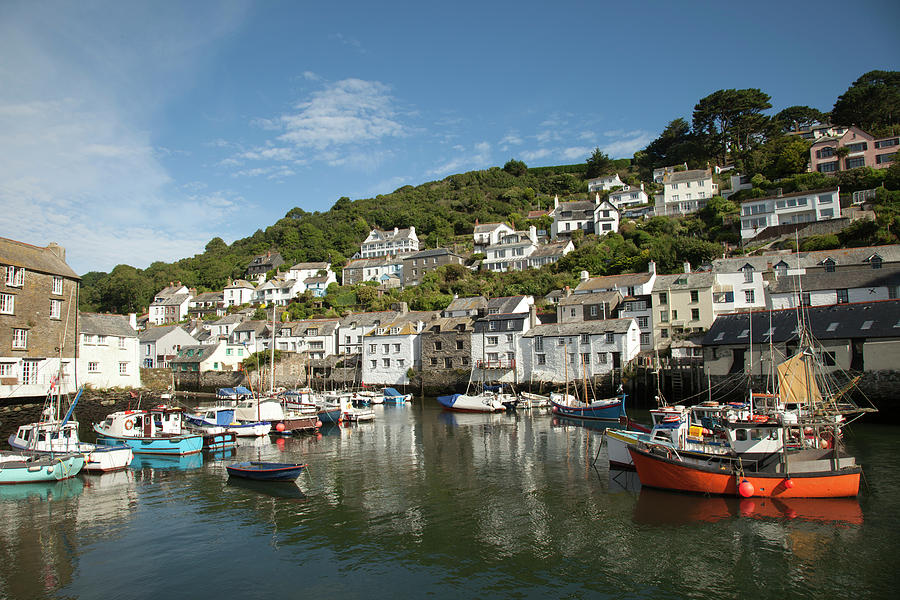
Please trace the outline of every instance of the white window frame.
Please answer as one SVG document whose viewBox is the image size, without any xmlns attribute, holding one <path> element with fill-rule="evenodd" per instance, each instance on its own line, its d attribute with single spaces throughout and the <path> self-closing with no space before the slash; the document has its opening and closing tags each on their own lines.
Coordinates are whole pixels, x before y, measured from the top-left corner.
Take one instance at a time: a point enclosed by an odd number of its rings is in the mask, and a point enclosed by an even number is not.
<svg viewBox="0 0 900 600">
<path fill-rule="evenodd" d="M 0 378 L 9 378 L 14 377 L 13 371 L 14 363 L 0 362 Z"/>
<path fill-rule="evenodd" d="M 57 276 L 53 276 L 52 281 L 52 293 L 56 295 L 62 295 L 63 291 L 63 281 L 62 277 Z"/>
<path fill-rule="evenodd" d="M 23 287 L 25 271 L 24 267 L 6 266 L 6 285 L 10 287 Z"/>
<path fill-rule="evenodd" d="M 89 361 L 88 364 L 88 373 L 100 373 L 100 366 L 98 361 Z"/>
<path fill-rule="evenodd" d="M 38 382 L 39 361 L 35 360 L 23 360 L 21 364 L 22 366 L 22 374 L 21 385 L 36 385 Z"/>
<path fill-rule="evenodd" d="M 0 314 L 8 314 L 10 315 L 15 314 L 15 295 L 11 294 L 0 294 Z"/>
<path fill-rule="evenodd" d="M 119 362 L 118 365 L 118 371 L 120 376 L 126 376 L 129 374 L 128 371 L 128 362 Z"/>
<path fill-rule="evenodd" d="M 50 319 L 59 320 L 61 319 L 62 305 L 62 301 L 57 299 L 50 299 L 50 310 L 49 317 Z"/>
<path fill-rule="evenodd" d="M 28 329 L 15 328 L 13 329 L 12 348 L 15 349 L 27 349 Z"/>
</svg>

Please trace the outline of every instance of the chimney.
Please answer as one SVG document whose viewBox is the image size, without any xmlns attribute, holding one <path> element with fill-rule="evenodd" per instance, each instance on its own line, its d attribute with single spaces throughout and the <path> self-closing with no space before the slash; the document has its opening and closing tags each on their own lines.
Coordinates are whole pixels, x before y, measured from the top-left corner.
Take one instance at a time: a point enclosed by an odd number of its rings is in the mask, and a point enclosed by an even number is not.
<svg viewBox="0 0 900 600">
<path fill-rule="evenodd" d="M 569 286 L 567 284 L 564 288 L 564 296 L 567 297 L 571 295 L 571 290 Z"/>
<path fill-rule="evenodd" d="M 132 329 L 137 330 L 137 326 L 136 313 L 130 313 L 128 314 L 129 324 L 132 328 Z"/>
<path fill-rule="evenodd" d="M 599 205 L 600 203 L 600 199 L 599 192 L 596 192 L 595 195 L 595 204 Z"/>
<path fill-rule="evenodd" d="M 643 191 L 644 189 L 644 183 L 642 183 L 644 182 L 640 183 L 640 190 Z"/>
<path fill-rule="evenodd" d="M 537 307 L 533 304 L 529 306 L 529 328 L 533 328 L 540 323 L 537 318 Z"/>
<path fill-rule="evenodd" d="M 398 227 L 396 227 L 394 228 L 394 232 L 395 236 L 397 234 L 399 230 Z"/>
<path fill-rule="evenodd" d="M 530 225 L 532 226 L 529 226 L 529 238 L 533 243 L 537 243 L 537 237 L 536 228 L 534 225 Z"/>
<path fill-rule="evenodd" d="M 688 274 L 691 273 L 691 266 L 689 262 L 685 261 L 683 264 L 683 269 L 684 273 Z"/>
<path fill-rule="evenodd" d="M 651 274 L 656 274 L 656 265 L 655 261 L 651 260 L 650 260 L 648 264 L 648 272 Z"/>
<path fill-rule="evenodd" d="M 61 246 L 54 242 L 52 242 L 47 245 L 47 249 L 64 262 L 65 262 L 66 253 L 65 248 Z"/>
<path fill-rule="evenodd" d="M 559 203 L 558 194 L 556 194 L 554 198 L 554 208 L 558 208 Z"/>
<path fill-rule="evenodd" d="M 580 273 L 580 281 L 587 281 L 589 278 L 589 272 L 586 270 L 582 270 Z"/>
</svg>

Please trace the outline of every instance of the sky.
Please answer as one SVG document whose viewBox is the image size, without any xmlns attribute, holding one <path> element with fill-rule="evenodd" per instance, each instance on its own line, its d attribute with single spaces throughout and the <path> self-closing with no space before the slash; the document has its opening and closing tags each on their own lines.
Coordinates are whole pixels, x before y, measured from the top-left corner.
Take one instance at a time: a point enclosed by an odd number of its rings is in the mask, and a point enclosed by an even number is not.
<svg viewBox="0 0 900 600">
<path fill-rule="evenodd" d="M 892 1 L 794 3 L 538 1 L 374 2 L 242 1 L 58 1 L 4 0 L 0 4 L 0 236 L 42 246 L 54 241 L 67 248 L 67 261 L 78 274 L 127 264 L 140 268 L 198 254 L 214 236 L 230 243 L 275 223 L 293 207 L 326 212 L 339 197 L 367 198 L 471 170 L 500 166 L 513 157 L 533 167 L 584 162 L 595 147 L 616 158 L 629 157 L 652 141 L 673 118 L 690 118 L 695 102 L 718 89 L 757 87 L 772 96 L 772 113 L 797 103 L 827 111 L 856 78 L 872 69 L 897 70 L 900 59 L 900 3 Z"/>
</svg>

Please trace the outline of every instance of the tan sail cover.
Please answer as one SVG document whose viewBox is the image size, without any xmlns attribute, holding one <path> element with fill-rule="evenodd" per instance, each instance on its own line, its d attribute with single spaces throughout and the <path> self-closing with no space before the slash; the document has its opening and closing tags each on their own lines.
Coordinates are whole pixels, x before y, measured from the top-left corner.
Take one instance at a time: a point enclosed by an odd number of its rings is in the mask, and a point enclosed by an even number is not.
<svg viewBox="0 0 900 600">
<path fill-rule="evenodd" d="M 804 355 L 799 353 L 777 366 L 780 398 L 783 403 L 797 403 L 810 402 L 815 405 L 823 400 L 815 376 L 815 372 L 809 360 L 804 360 Z"/>
</svg>

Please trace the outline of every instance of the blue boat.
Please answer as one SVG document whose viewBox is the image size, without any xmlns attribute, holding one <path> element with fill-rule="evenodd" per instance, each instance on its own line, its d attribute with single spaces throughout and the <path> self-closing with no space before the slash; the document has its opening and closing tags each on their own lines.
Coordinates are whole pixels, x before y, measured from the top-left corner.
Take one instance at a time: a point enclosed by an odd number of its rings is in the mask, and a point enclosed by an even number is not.
<svg viewBox="0 0 900 600">
<path fill-rule="evenodd" d="M 408 402 L 412 400 L 412 394 L 401 394 L 399 391 L 392 387 L 386 387 L 382 390 L 384 403 L 389 403 L 400 404 Z"/>
<path fill-rule="evenodd" d="M 595 400 L 589 403 L 585 403 L 574 399 L 571 395 L 551 394 L 550 401 L 553 413 L 557 416 L 574 419 L 608 421 L 618 422 L 627 418 L 625 410 L 625 394 L 607 399 Z"/>
<path fill-rule="evenodd" d="M 93 426 L 98 444 L 107 445 L 125 444 L 131 448 L 134 454 L 149 454 L 179 456 L 201 452 L 204 440 L 202 435 L 182 432 L 182 408 L 161 405 L 148 410 L 129 410 L 112 413 L 101 423 Z"/>
<path fill-rule="evenodd" d="M 259 481 L 294 481 L 301 473 L 306 468 L 307 464 L 277 463 L 253 461 L 235 463 L 225 467 L 230 477 L 237 477 Z"/>
<path fill-rule="evenodd" d="M 342 410 L 340 406 L 334 407 L 322 407 L 317 412 L 317 416 L 319 421 L 324 424 L 329 423 L 340 423 L 342 415 Z"/>
<path fill-rule="evenodd" d="M 59 481 L 73 477 L 81 471 L 85 464 L 85 455 L 69 453 L 59 454 L 38 454 L 14 452 L 0 452 L 0 484 L 17 484 Z"/>
</svg>

